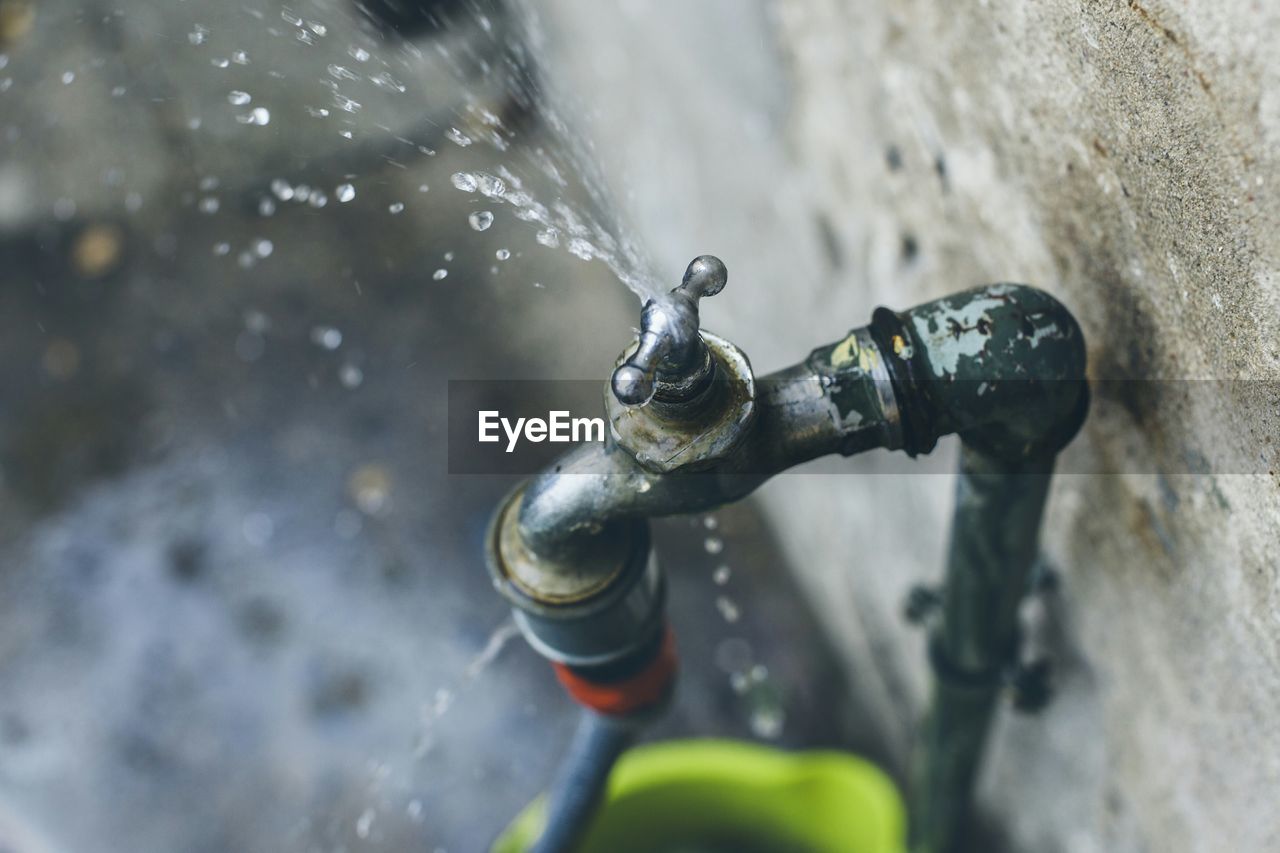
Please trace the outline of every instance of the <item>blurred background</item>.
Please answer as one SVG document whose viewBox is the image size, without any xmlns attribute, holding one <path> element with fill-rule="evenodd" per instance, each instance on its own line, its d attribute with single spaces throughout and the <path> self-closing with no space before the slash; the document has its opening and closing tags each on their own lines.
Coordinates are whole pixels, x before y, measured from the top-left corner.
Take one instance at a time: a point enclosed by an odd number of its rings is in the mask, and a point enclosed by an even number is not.
<svg viewBox="0 0 1280 853">
<path fill-rule="evenodd" d="M 547 782 L 576 717 L 547 665 L 520 641 L 482 566 L 482 530 L 512 478 L 448 475 L 445 438 L 448 379 L 604 378 L 637 321 L 643 266 L 586 177 L 585 145 L 548 107 L 533 28 L 503 4 L 426 0 L 230 3 L 141 0 L 125 4 L 0 0 L 0 720 L 0 850 L 10 853 L 73 851 L 479 851 Z M 684 662 L 680 700 L 652 736 L 727 735 L 796 744 L 852 744 L 841 673 L 783 567 L 767 526 L 751 506 L 659 525 Z"/>
</svg>

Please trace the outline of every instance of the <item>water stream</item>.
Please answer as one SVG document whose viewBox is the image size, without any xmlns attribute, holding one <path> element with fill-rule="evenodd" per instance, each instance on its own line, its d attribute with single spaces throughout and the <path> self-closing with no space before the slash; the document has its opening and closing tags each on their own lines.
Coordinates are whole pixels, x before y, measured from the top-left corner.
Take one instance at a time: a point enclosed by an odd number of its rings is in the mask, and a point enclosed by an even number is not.
<svg viewBox="0 0 1280 853">
<path fill-rule="evenodd" d="M 306 151 L 289 153 L 299 163 L 339 156 L 350 166 L 333 187 L 292 184 L 286 174 L 272 181 L 276 200 L 318 207 L 351 202 L 360 191 L 364 163 L 409 165 L 414 157 L 436 157 L 442 146 L 466 149 L 487 166 L 453 173 L 452 188 L 475 196 L 466 223 L 476 231 L 507 227 L 506 219 L 536 229 L 536 243 L 549 250 L 563 250 L 584 261 L 600 260 L 619 281 L 643 299 L 654 294 L 658 280 L 628 228 L 618 222 L 607 190 L 574 123 L 563 117 L 545 91 L 554 84 L 546 74 L 536 6 L 531 4 L 441 3 L 435 15 L 444 24 L 428 45 L 401 42 L 394 33 L 372 34 L 356 7 L 329 3 L 309 14 L 302 7 L 282 6 L 278 21 L 253 8 L 240 9 L 277 42 L 258 62 L 269 65 L 283 42 L 319 56 L 305 67 L 324 70 L 317 80 L 297 81 L 298 72 L 267 67 L 265 80 L 246 81 L 242 72 L 225 96 L 238 127 L 222 124 L 223 130 L 251 134 L 291 119 L 280 105 L 274 80 L 305 83 L 315 94 L 294 121 L 307 123 Z M 223 24 L 192 22 L 191 52 L 207 56 L 212 69 L 239 73 L 251 67 L 250 54 L 224 35 L 244 28 L 223 18 Z M 217 196 L 201 196 L 202 209 L 217 213 Z M 389 204 L 387 216 L 400 215 L 412 199 Z M 197 116 L 188 123 L 191 134 L 200 135 L 207 127 Z M 219 179 L 219 175 L 202 176 L 201 188 Z M 268 215 L 274 206 L 266 197 L 260 209 Z M 334 137 L 353 146 L 333 149 Z"/>
</svg>

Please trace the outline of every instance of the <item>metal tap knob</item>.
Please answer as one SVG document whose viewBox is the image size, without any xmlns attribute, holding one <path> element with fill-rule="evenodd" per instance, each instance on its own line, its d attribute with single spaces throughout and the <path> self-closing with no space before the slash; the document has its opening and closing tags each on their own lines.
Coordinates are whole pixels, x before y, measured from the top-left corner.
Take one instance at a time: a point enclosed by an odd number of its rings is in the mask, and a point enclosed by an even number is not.
<svg viewBox="0 0 1280 853">
<path fill-rule="evenodd" d="M 660 382 L 676 385 L 707 368 L 708 353 L 699 335 L 698 299 L 720 293 L 727 281 L 727 270 L 722 261 L 712 255 L 701 255 L 688 265 L 681 284 L 666 294 L 647 301 L 642 311 L 641 331 L 637 348 L 626 361 L 614 371 L 611 382 L 612 392 L 619 402 L 628 406 L 643 406 L 652 399 Z"/>
</svg>

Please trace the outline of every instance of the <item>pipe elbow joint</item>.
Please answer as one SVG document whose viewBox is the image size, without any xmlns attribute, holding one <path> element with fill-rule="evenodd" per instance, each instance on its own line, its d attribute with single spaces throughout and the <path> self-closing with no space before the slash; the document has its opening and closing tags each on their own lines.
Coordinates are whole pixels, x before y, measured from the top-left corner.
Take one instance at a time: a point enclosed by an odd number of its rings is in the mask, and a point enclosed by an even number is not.
<svg viewBox="0 0 1280 853">
<path fill-rule="evenodd" d="M 880 307 L 873 316 L 872 329 L 886 357 L 902 409 L 905 450 L 912 455 L 929 452 L 942 434 L 958 433 L 967 444 L 988 454 L 1012 461 L 1049 457 L 1064 448 L 1081 428 L 1089 406 L 1084 337 L 1076 320 L 1063 304 L 1044 291 L 1022 284 L 995 284 L 966 291 L 898 313 Z"/>
<path fill-rule="evenodd" d="M 663 622 L 664 582 L 651 552 L 648 522 L 640 519 L 617 519 L 588 526 L 576 515 L 575 505 L 537 491 L 539 479 L 518 486 L 499 507 L 486 535 L 486 565 L 495 588 L 512 606 L 518 627 L 534 648 L 553 662 L 574 666 L 601 666 L 630 655 L 660 633 Z M 531 538 L 525 532 L 526 522 L 544 534 Z"/>
</svg>

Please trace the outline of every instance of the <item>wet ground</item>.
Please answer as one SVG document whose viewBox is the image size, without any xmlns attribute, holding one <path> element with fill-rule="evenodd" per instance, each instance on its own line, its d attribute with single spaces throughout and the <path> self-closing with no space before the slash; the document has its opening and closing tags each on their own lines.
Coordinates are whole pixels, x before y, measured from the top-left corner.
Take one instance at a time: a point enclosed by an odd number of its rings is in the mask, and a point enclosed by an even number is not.
<svg viewBox="0 0 1280 853">
<path fill-rule="evenodd" d="M 451 188 L 453 173 L 501 165 L 493 148 L 453 145 L 431 121 L 376 156 L 352 156 L 285 126 L 270 145 L 197 142 L 198 136 L 150 132 L 182 103 L 212 98 L 142 62 L 140 42 L 102 37 L 137 24 L 49 3 L 32 20 L 4 18 L 0 131 L 7 147 L 0 170 L 0 676 L 0 851 L 478 851 L 546 781 L 575 720 L 547 666 L 518 640 L 482 569 L 480 542 L 489 514 L 510 478 L 448 475 L 444 440 L 448 379 L 602 376 L 629 335 L 639 304 L 605 266 L 538 243 L 537 229 L 500 211 L 484 232 L 467 223 L 483 199 Z M 855 727 L 835 665 L 750 504 L 711 515 L 657 524 L 657 544 L 672 581 L 671 612 L 683 656 L 682 690 L 670 714 L 650 736 L 705 735 L 757 738 L 789 745 L 849 745 Z M 203 48 L 198 21 L 214 19 L 208 39 L 244 22 L 207 3 L 169 15 L 143 3 L 150 30 L 190 50 Z M 106 81 L 149 90 L 120 114 L 101 120 L 66 101 L 68 85 Z M 505 160 L 561 145 L 529 106 L 506 104 L 517 116 Z M 254 62 L 300 44 L 287 10 L 268 13 L 288 44 L 259 46 Z M 400 138 L 366 113 L 345 124 L 384 140 Z M 348 19 L 321 2 L 316 13 L 331 38 Z M 572 182 L 538 191 L 580 202 Z M 440 33 L 423 32 L 413 42 L 429 49 Z M 287 116 L 287 86 L 270 107 Z M 224 52 L 198 58 L 215 72 Z M 60 105 L 40 119 L 40 103 Z"/>
</svg>

